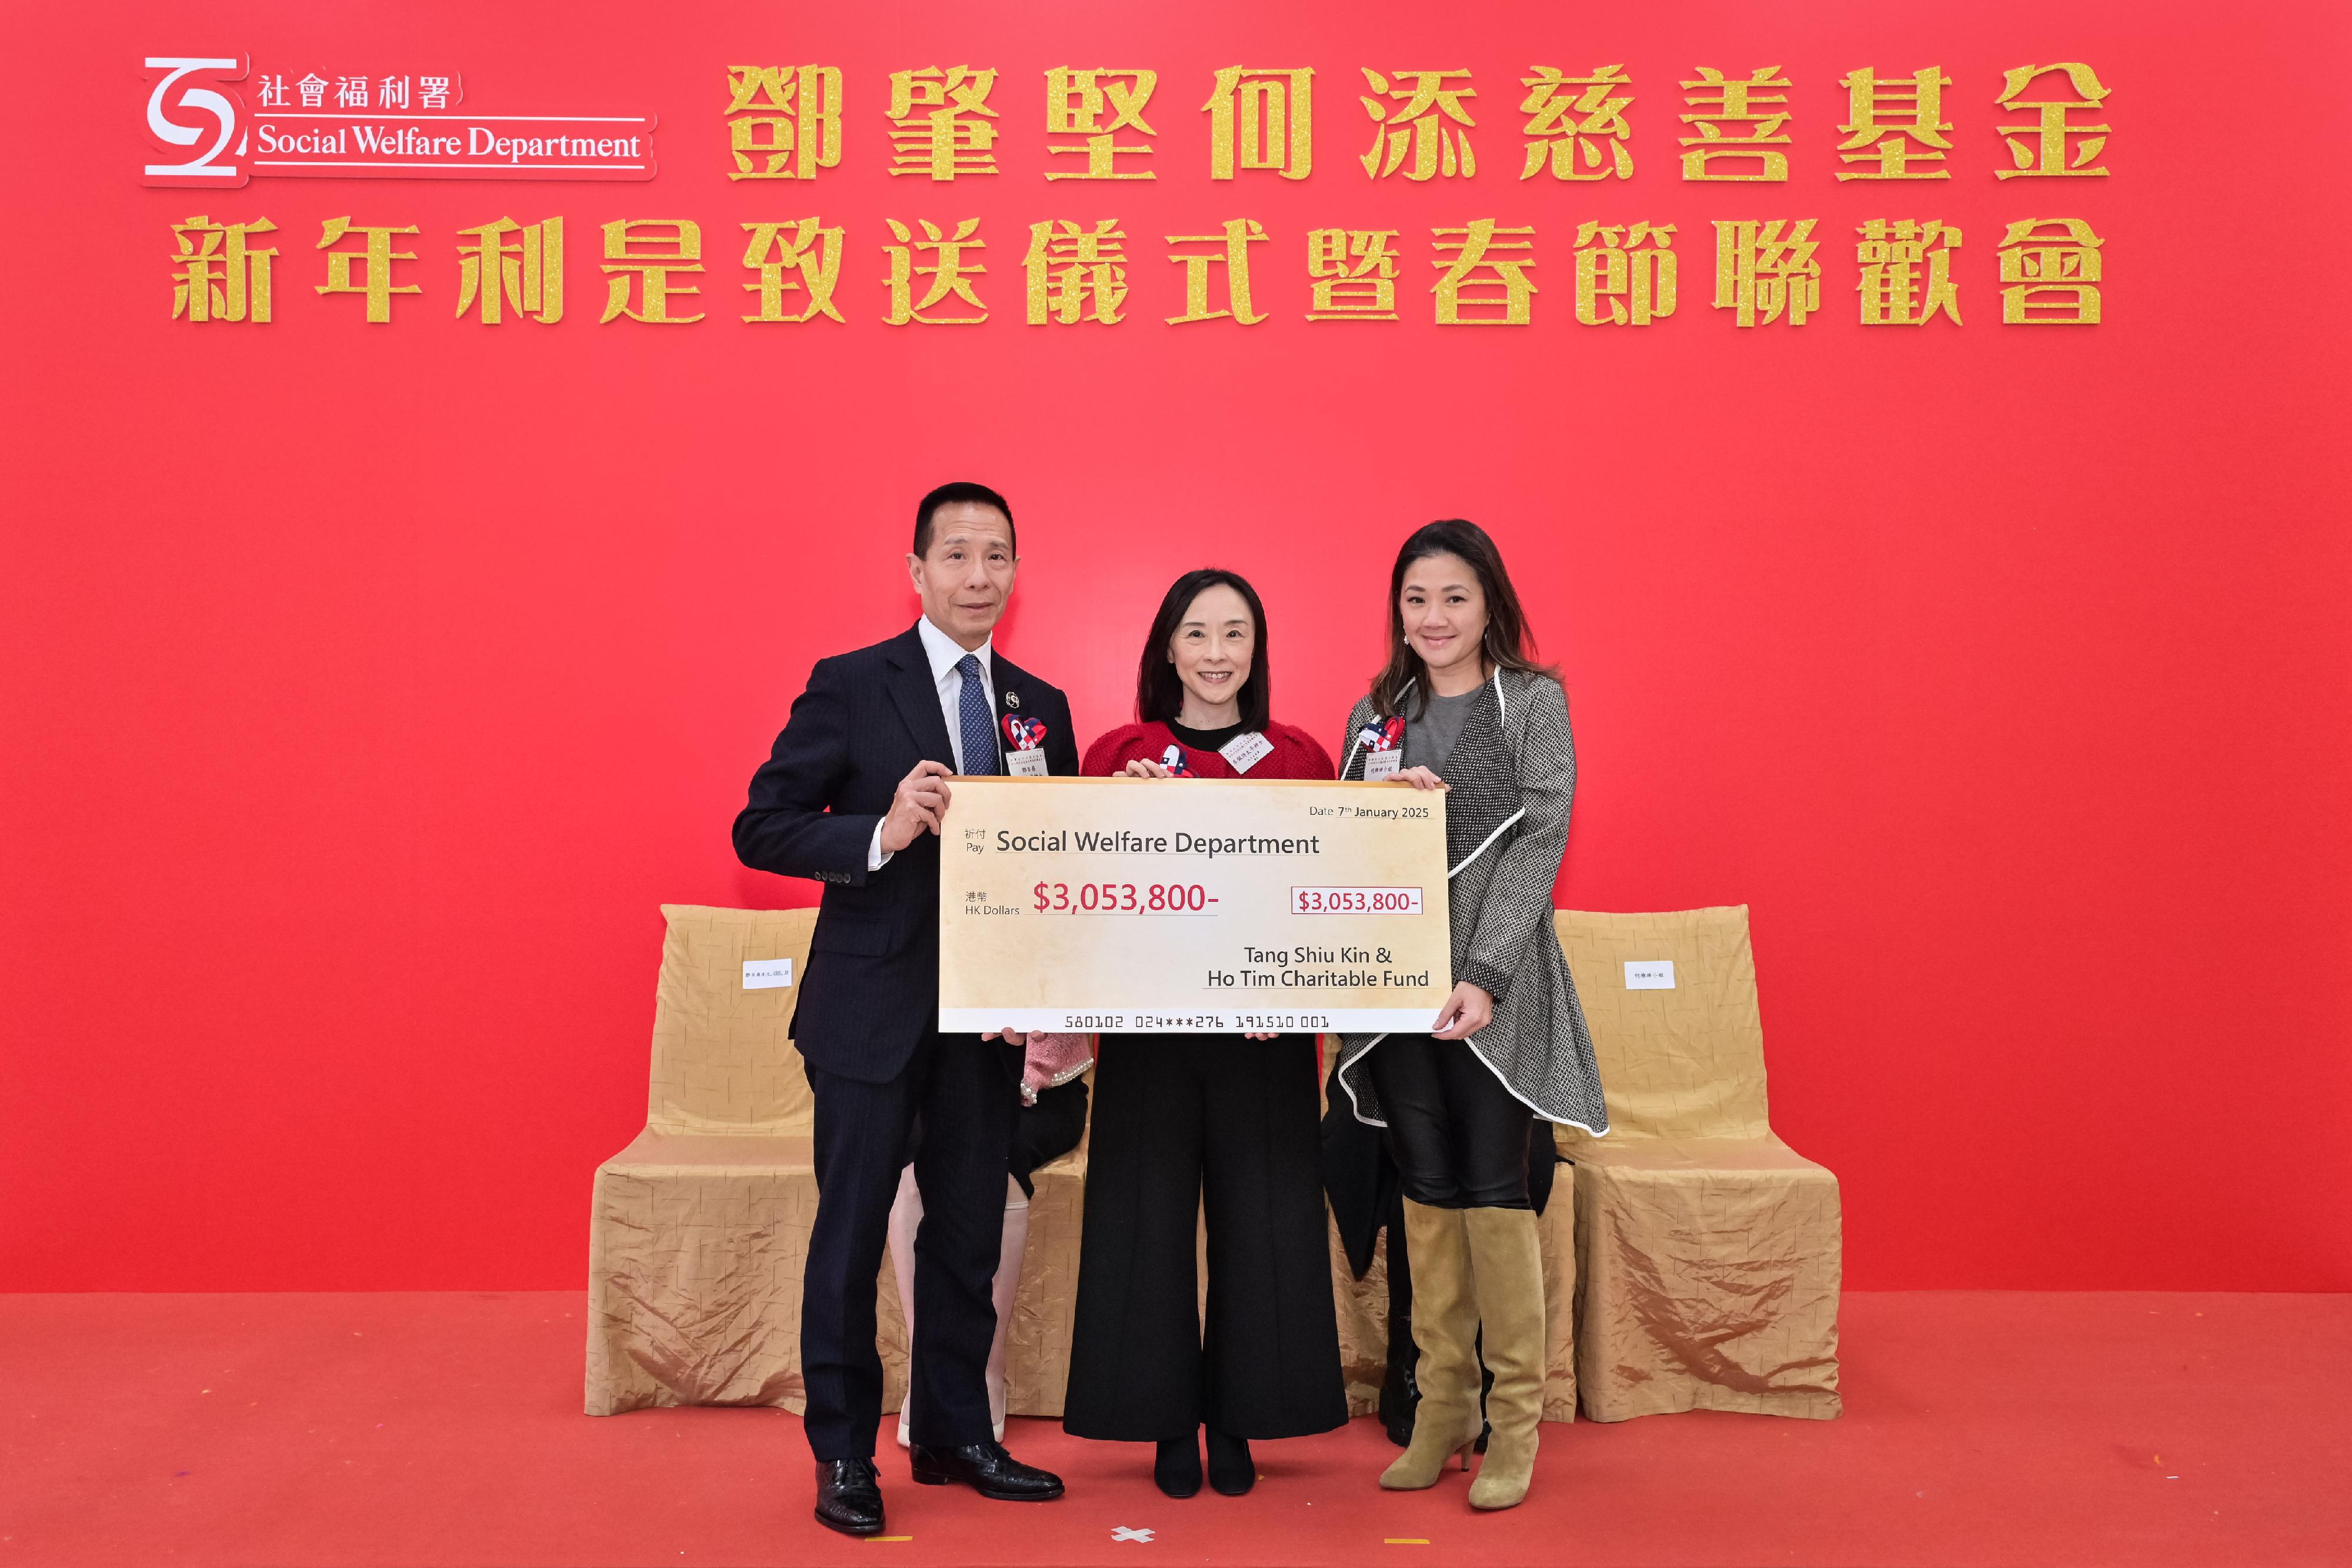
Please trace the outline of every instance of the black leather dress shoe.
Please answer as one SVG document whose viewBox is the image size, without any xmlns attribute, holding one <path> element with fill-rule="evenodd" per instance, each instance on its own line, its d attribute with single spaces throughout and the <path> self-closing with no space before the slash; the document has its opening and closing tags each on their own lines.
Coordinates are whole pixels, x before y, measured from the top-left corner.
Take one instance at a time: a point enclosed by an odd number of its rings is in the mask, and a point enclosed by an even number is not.
<svg viewBox="0 0 2352 1568">
<path fill-rule="evenodd" d="M 1043 1501 L 1062 1497 L 1064 1486 L 1059 1477 L 1013 1459 L 1000 1443 L 991 1441 L 950 1448 L 937 1448 L 916 1444 L 911 1448 L 912 1478 L 918 1484 L 940 1485 L 955 1482 L 970 1485 L 984 1498 L 998 1500 Z"/>
<path fill-rule="evenodd" d="M 814 1515 L 819 1522 L 840 1532 L 856 1536 L 875 1536 L 884 1529 L 884 1508 L 874 1462 L 868 1458 L 816 1462 L 817 1494 Z"/>
</svg>

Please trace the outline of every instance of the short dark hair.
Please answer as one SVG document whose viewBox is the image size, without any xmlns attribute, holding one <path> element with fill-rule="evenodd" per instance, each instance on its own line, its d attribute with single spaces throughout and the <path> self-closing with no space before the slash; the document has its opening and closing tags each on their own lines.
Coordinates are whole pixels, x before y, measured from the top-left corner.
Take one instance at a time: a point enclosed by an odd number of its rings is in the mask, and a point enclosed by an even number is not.
<svg viewBox="0 0 2352 1568">
<path fill-rule="evenodd" d="M 1233 588 L 1246 603 L 1255 623 L 1255 645 L 1251 669 L 1237 696 L 1240 721 L 1245 731 L 1262 731 L 1269 722 L 1271 681 L 1266 618 L 1258 594 L 1244 578 L 1231 570 L 1211 568 L 1188 572 L 1175 580 L 1163 599 L 1142 651 L 1138 684 L 1137 716 L 1140 722 L 1172 721 L 1181 711 L 1183 688 L 1169 654 L 1170 643 L 1193 601 L 1205 590 L 1220 585 Z"/>
<path fill-rule="evenodd" d="M 940 507 L 959 503 L 974 503 L 994 507 L 1006 518 L 1009 539 L 1017 552 L 1017 536 L 1013 530 L 1013 518 L 1008 503 L 997 491 L 975 482 L 961 481 L 941 485 L 927 494 L 919 504 L 913 537 L 912 552 L 919 557 L 926 557 L 932 539 L 932 525 L 935 513 Z"/>
</svg>

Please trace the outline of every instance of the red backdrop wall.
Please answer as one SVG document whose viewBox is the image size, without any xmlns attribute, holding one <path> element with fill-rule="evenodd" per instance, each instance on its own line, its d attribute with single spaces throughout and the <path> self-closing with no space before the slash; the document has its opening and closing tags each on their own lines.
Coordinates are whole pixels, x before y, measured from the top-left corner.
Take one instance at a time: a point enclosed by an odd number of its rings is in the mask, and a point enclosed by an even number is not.
<svg viewBox="0 0 2352 1568">
<path fill-rule="evenodd" d="M 944 477 L 982 477 L 1014 499 L 1025 560 L 1006 648 L 1067 687 L 1089 732 L 1123 719 L 1140 628 L 1167 579 L 1206 561 L 1249 572 L 1270 602 L 1280 715 L 1331 737 L 1377 658 L 1386 560 L 1411 525 L 1460 514 L 1497 534 L 1570 691 L 1584 768 L 1560 901 L 1601 910 L 1751 904 L 1777 1125 L 1843 1178 L 1855 1286 L 2352 1288 L 2346 698 L 2344 385 L 2343 12 L 2323 5 L 1693 5 L 1577 13 L 1541 4 L 710 5 L 219 5 L 202 14 L 144 1 L 22 17 L 7 282 L 5 842 L 0 841 L 2 1268 L 13 1289 L 520 1288 L 579 1282 L 590 1172 L 640 1124 L 661 901 L 790 905 L 815 890 L 737 867 L 727 824 L 810 662 L 911 621 L 899 559 L 913 498 Z M 140 57 L 171 49 L 250 51 L 259 65 L 450 62 L 476 107 L 660 115 L 650 185 L 261 181 L 230 193 L 141 189 Z M 838 63 L 850 90 L 842 165 L 804 189 L 726 179 L 724 66 Z M 1785 188 L 1685 184 L 1674 169 L 1677 79 L 1701 61 L 1791 76 L 1795 175 Z M 1156 184 L 1047 184 L 1038 72 L 1109 60 L 1158 68 Z M 1000 68 L 1001 177 L 938 187 L 883 172 L 886 73 L 959 61 Z M 1484 167 L 1474 183 L 1367 181 L 1356 68 L 1471 68 Z M 1994 95 L 2008 66 L 2079 57 L 2113 87 L 2109 180 L 1998 182 Z M 1633 182 L 1517 180 L 1526 68 L 1623 61 L 1634 78 Z M 1239 60 L 1320 70 L 1315 176 L 1209 183 L 1201 104 L 1212 69 Z M 1953 181 L 1888 188 L 1832 179 L 1847 68 L 1948 73 Z M 1820 217 L 1824 307 L 1805 327 L 1738 330 L 1708 303 L 1712 217 Z M 568 314 L 556 328 L 454 320 L 456 230 L 562 213 L 572 233 Z M 279 224 L 277 320 L 204 329 L 169 320 L 170 224 L 194 211 Z M 1962 329 L 1863 329 L 1853 308 L 1853 225 L 1907 214 L 1959 225 Z M 702 324 L 600 326 L 595 225 L 617 217 L 697 217 L 711 237 Z M 2107 241 L 2104 326 L 2002 327 L 1991 253 L 2009 219 L 2080 214 Z M 1427 227 L 1482 216 L 1538 225 L 1534 325 L 1442 330 L 1428 319 Z M 1579 328 L 1570 315 L 1573 227 L 1587 217 L 1680 225 L 1682 308 L 1643 331 Z M 992 322 L 971 329 L 882 325 L 883 217 L 982 218 Z M 741 326 L 735 225 L 814 213 L 849 226 L 840 325 Z M 1026 328 L 1017 284 L 1026 223 L 1119 217 L 1135 293 L 1118 327 Z M 1327 224 L 1404 230 L 1401 323 L 1307 323 L 1303 231 Z M 1162 326 L 1181 295 L 1159 238 L 1258 218 L 1261 327 Z M 421 225 L 392 324 L 317 294 L 320 219 Z"/>
</svg>

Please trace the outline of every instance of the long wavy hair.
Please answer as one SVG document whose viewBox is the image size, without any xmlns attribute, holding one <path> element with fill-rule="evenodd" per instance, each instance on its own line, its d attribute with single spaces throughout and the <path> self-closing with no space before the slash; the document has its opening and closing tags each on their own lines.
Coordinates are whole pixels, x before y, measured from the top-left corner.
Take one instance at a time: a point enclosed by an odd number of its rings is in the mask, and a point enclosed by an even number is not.
<svg viewBox="0 0 2352 1568">
<path fill-rule="evenodd" d="M 1440 555 L 1454 555 L 1470 565 L 1481 586 L 1487 617 L 1479 649 L 1485 670 L 1503 669 L 1556 676 L 1558 672 L 1536 660 L 1536 644 L 1498 549 L 1485 529 L 1465 519 L 1442 519 L 1419 528 L 1406 539 L 1394 562 L 1388 599 L 1389 658 L 1371 685 L 1371 701 L 1379 715 L 1398 715 L 1410 687 L 1416 715 L 1424 709 L 1429 692 L 1425 664 L 1405 637 L 1400 603 L 1402 582 L 1412 562 Z"/>
<path fill-rule="evenodd" d="M 1212 567 L 1191 571 L 1177 579 L 1168 591 L 1154 619 L 1141 654 L 1137 688 L 1137 717 L 1139 722 L 1171 721 L 1181 713 L 1184 691 L 1169 653 L 1172 638 L 1195 598 L 1205 590 L 1221 585 L 1234 589 L 1246 603 L 1255 627 L 1251 669 L 1238 693 L 1239 720 L 1245 731 L 1262 731 L 1269 721 L 1271 681 L 1266 616 L 1257 592 L 1239 573 Z"/>
</svg>

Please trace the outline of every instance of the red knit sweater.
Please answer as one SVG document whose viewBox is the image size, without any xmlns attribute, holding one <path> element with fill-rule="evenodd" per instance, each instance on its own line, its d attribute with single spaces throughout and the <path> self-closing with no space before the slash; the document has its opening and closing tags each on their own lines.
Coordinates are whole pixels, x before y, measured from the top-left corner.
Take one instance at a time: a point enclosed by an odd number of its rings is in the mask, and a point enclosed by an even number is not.
<svg viewBox="0 0 2352 1568">
<path fill-rule="evenodd" d="M 1306 731 L 1270 721 L 1262 732 L 1274 749 L 1244 774 L 1236 772 L 1220 753 L 1182 747 L 1164 723 L 1155 722 L 1125 725 L 1098 737 L 1087 751 L 1080 772 L 1088 777 L 1107 777 L 1118 773 L 1129 761 L 1139 758 L 1160 763 L 1168 747 L 1179 747 L 1192 776 L 1210 779 L 1332 779 L 1336 771 L 1327 751 Z"/>
</svg>

